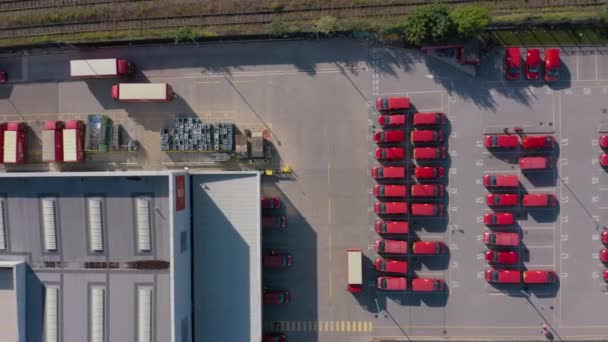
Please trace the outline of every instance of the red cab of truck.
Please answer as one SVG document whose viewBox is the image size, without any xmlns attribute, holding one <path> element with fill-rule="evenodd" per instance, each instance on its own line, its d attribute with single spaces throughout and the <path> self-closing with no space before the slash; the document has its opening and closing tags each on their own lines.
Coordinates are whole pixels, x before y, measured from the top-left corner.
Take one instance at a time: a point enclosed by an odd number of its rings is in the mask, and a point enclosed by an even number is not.
<svg viewBox="0 0 608 342">
<path fill-rule="evenodd" d="M 599 139 L 599 146 L 603 149 L 608 149 L 608 135 L 601 135 Z"/>
<path fill-rule="evenodd" d="M 410 99 L 407 97 L 390 97 L 388 98 L 381 98 L 377 99 L 376 103 L 376 107 L 378 111 L 388 111 L 405 110 L 410 107 Z"/>
<path fill-rule="evenodd" d="M 443 205 L 439 204 L 427 203 L 415 203 L 411 205 L 411 212 L 413 216 L 443 216 Z"/>
<path fill-rule="evenodd" d="M 488 213 L 484 214 L 483 219 L 485 225 L 492 226 L 497 226 L 514 225 L 515 221 L 513 213 L 505 212 L 501 212 L 499 213 Z"/>
<path fill-rule="evenodd" d="M 378 118 L 378 123 L 382 126 L 396 126 L 405 125 L 406 121 L 406 116 L 404 115 L 380 115 Z"/>
<path fill-rule="evenodd" d="M 444 137 L 443 132 L 439 130 L 413 130 L 410 134 L 410 139 L 413 144 L 435 143 L 439 143 L 443 141 Z"/>
<path fill-rule="evenodd" d="M 519 158 L 519 166 L 521 170 L 533 171 L 534 170 L 543 170 L 551 168 L 551 158 L 543 156 L 539 156 L 537 157 L 523 157 Z"/>
<path fill-rule="evenodd" d="M 84 161 L 84 150 L 85 130 L 85 126 L 83 122 L 78 120 L 71 120 L 66 122 L 63 132 L 63 162 L 69 162 L 76 163 Z"/>
<path fill-rule="evenodd" d="M 403 277 L 398 277 L 382 276 L 377 278 L 377 286 L 378 290 L 391 291 L 405 291 L 407 288 L 407 278 Z"/>
<path fill-rule="evenodd" d="M 483 236 L 483 241 L 486 245 L 490 246 L 505 247 L 514 247 L 518 246 L 520 242 L 520 238 L 517 233 L 505 232 L 485 232 Z"/>
<path fill-rule="evenodd" d="M 373 167 L 371 171 L 372 177 L 378 179 L 387 179 L 385 178 L 401 179 L 405 177 L 405 167 L 385 167 L 379 166 L 377 167 Z"/>
<path fill-rule="evenodd" d="M 423 112 L 414 114 L 413 119 L 413 126 L 420 126 L 441 125 L 446 122 L 446 117 L 444 113 L 436 112 L 428 112 L 422 113 Z"/>
<path fill-rule="evenodd" d="M 446 155 L 446 151 L 445 147 L 418 147 L 413 149 L 413 155 L 415 159 L 422 160 L 429 160 L 444 159 Z"/>
<path fill-rule="evenodd" d="M 442 167 L 431 167 L 427 166 L 421 167 L 419 166 L 414 168 L 414 174 L 417 179 L 435 179 L 442 178 L 444 175 L 444 168 Z"/>
<path fill-rule="evenodd" d="M 505 56 L 504 71 L 506 79 L 510 80 L 514 80 L 519 79 L 521 71 L 521 62 L 520 47 L 510 47 L 505 49 Z"/>
<path fill-rule="evenodd" d="M 376 252 L 380 253 L 393 254 L 407 254 L 408 250 L 406 241 L 394 240 L 376 240 L 374 244 L 374 249 L 375 247 Z"/>
<path fill-rule="evenodd" d="M 379 234 L 409 234 L 409 225 L 407 221 L 381 221 L 379 220 L 375 222 L 375 231 Z"/>
<path fill-rule="evenodd" d="M 557 279 L 557 275 L 554 271 L 548 270 L 528 270 L 523 272 L 523 284 L 551 284 L 555 283 Z"/>
<path fill-rule="evenodd" d="M 3 163 L 4 149 L 4 134 L 7 128 L 7 123 L 0 123 L 0 163 Z"/>
<path fill-rule="evenodd" d="M 410 193 L 412 197 L 442 197 L 444 192 L 444 187 L 440 184 L 415 184 L 411 186 Z"/>
<path fill-rule="evenodd" d="M 377 148 L 375 151 L 375 155 L 376 159 L 381 160 L 400 160 L 404 158 L 405 152 L 404 154 L 404 149 L 400 147 L 391 147 L 387 148 Z"/>
<path fill-rule="evenodd" d="M 446 287 L 444 279 L 432 278 L 414 278 L 412 281 L 412 285 L 411 289 L 415 292 L 437 292 L 444 291 Z"/>
<path fill-rule="evenodd" d="M 166 83 L 121 83 L 112 85 L 112 99 L 115 100 L 131 102 L 164 102 L 171 101 L 174 97 L 174 93 L 171 86 Z"/>
<path fill-rule="evenodd" d="M 537 80 L 540 75 L 541 63 L 540 50 L 536 48 L 528 49 L 526 55 L 525 75 L 526 79 L 533 80 Z"/>
<path fill-rule="evenodd" d="M 398 197 L 405 198 L 407 195 L 406 186 L 397 184 L 393 185 L 387 184 L 388 185 L 380 184 L 376 184 L 373 188 L 373 192 L 376 197 Z"/>
<path fill-rule="evenodd" d="M 376 214 L 385 215 L 389 215 L 408 214 L 407 202 L 375 202 L 374 209 Z"/>
<path fill-rule="evenodd" d="M 599 162 L 600 166 L 605 167 L 603 168 L 608 168 L 608 154 L 606 153 L 602 153 L 599 158 Z"/>
<path fill-rule="evenodd" d="M 42 134 L 42 162 L 63 162 L 63 133 L 64 123 L 61 121 L 46 121 L 44 124 Z"/>
<path fill-rule="evenodd" d="M 515 135 L 486 135 L 484 139 L 484 146 L 489 149 L 496 148 L 516 148 L 519 144 L 519 138 Z"/>
<path fill-rule="evenodd" d="M 513 251 L 498 251 L 490 250 L 485 253 L 485 258 L 488 263 L 493 264 L 510 265 L 517 264 L 519 261 L 518 253 Z"/>
<path fill-rule="evenodd" d="M 515 188 L 519 187 L 519 181 L 517 175 L 504 175 L 490 174 L 486 174 L 483 179 L 483 183 L 486 187 L 491 188 L 496 188 L 500 187 L 509 188 Z"/>
<path fill-rule="evenodd" d="M 432 255 L 445 254 L 447 248 L 444 242 L 438 241 L 415 241 L 412 246 L 413 254 L 420 255 Z"/>
<path fill-rule="evenodd" d="M 492 283 L 520 284 L 521 282 L 522 272 L 518 270 L 502 270 L 488 269 L 485 273 L 485 278 L 487 282 Z"/>
<path fill-rule="evenodd" d="M 522 199 L 523 207 L 551 207 L 555 206 L 556 202 L 556 197 L 552 194 L 525 194 Z"/>
<path fill-rule="evenodd" d="M 533 149 L 552 148 L 554 147 L 555 141 L 552 136 L 528 136 L 523 139 L 522 145 L 524 149 Z"/>
<path fill-rule="evenodd" d="M 545 50 L 545 74 L 544 78 L 546 82 L 554 82 L 559 80 L 560 56 L 559 49 L 553 48 L 549 48 Z"/>
<path fill-rule="evenodd" d="M 21 164 L 25 162 L 26 148 L 27 148 L 26 141 L 26 124 L 23 122 L 11 122 L 6 125 L 6 129 L 4 133 L 3 150 L 3 162 L 7 164 Z"/>
<path fill-rule="evenodd" d="M 379 258 L 374 261 L 375 268 L 377 271 L 382 272 L 391 273 L 406 274 L 407 272 L 408 265 L 406 261 L 391 260 Z"/>
</svg>

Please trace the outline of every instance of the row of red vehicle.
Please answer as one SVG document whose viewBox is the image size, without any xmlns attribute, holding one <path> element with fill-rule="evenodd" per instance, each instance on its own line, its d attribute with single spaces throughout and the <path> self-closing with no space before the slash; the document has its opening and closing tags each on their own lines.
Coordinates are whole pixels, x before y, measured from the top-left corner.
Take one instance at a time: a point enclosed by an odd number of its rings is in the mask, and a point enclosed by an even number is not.
<svg viewBox="0 0 608 342">
<path fill-rule="evenodd" d="M 421 112 L 415 113 L 412 117 L 412 126 L 417 127 L 440 126 L 446 123 L 447 119 L 444 113 L 438 112 Z M 378 117 L 378 124 L 382 126 L 404 126 L 407 122 L 407 114 L 389 114 L 380 114 Z"/>
<path fill-rule="evenodd" d="M 489 149 L 506 148 L 516 148 L 520 146 L 519 138 L 517 135 L 507 134 L 502 134 L 500 135 L 486 135 L 484 139 L 484 146 Z M 525 149 L 549 149 L 554 147 L 556 142 L 553 136 L 547 135 L 543 135 L 539 136 L 524 136 L 521 142 L 521 146 Z"/>
<path fill-rule="evenodd" d="M 261 198 L 262 216 L 262 229 L 277 229 L 286 228 L 288 222 L 286 216 L 282 215 L 273 215 L 273 212 L 268 212 L 274 209 L 280 209 L 281 205 L 280 199 L 267 197 L 265 198 Z"/>
<path fill-rule="evenodd" d="M 504 68 L 505 77 L 509 80 L 515 80 L 520 79 L 521 69 L 521 53 L 519 47 L 510 47 L 505 49 L 505 64 Z M 545 49 L 544 68 L 544 80 L 547 82 L 554 82 L 559 80 L 560 58 L 560 54 L 559 49 L 553 48 Z M 536 48 L 531 48 L 526 51 L 525 67 L 524 74 L 526 79 L 532 80 L 536 80 L 540 78 L 543 61 L 541 58 L 540 50 Z"/>
<path fill-rule="evenodd" d="M 390 254 L 403 255 L 408 254 L 408 241 L 397 240 L 379 239 L 375 241 L 374 246 L 376 252 L 384 254 Z M 447 247 L 444 242 L 438 241 L 414 241 L 411 246 L 411 252 L 415 255 L 439 255 L 443 254 L 447 251 Z"/>
<path fill-rule="evenodd" d="M 524 194 L 522 197 L 521 204 L 525 207 L 551 207 L 555 206 L 557 202 L 556 197 L 552 194 Z M 486 204 L 491 207 L 511 207 L 519 205 L 520 203 L 518 194 L 488 194 L 486 197 Z"/>
<path fill-rule="evenodd" d="M 442 204 L 430 203 L 414 203 L 410 204 L 407 202 L 376 202 L 374 205 L 374 210 L 376 214 L 383 215 L 404 215 L 409 213 L 413 216 L 430 217 L 436 217 L 443 216 L 444 208 Z M 411 210 L 407 208 L 411 208 Z"/>
<path fill-rule="evenodd" d="M 551 270 L 528 270 L 524 271 L 518 270 L 489 269 L 485 271 L 485 280 L 491 283 L 516 284 L 551 284 L 557 282 L 557 274 Z"/>
<path fill-rule="evenodd" d="M 410 186 L 409 197 L 413 198 L 424 197 L 441 198 L 444 193 L 444 186 L 441 184 L 414 184 Z M 373 192 L 376 197 L 389 197 L 404 198 L 408 197 L 407 186 L 400 184 L 376 184 L 373 188 Z"/>
<path fill-rule="evenodd" d="M 415 278 L 411 279 L 411 284 L 408 288 L 408 280 L 406 277 L 384 276 L 379 276 L 377 279 L 377 289 L 385 291 L 405 291 L 409 289 L 414 292 L 432 292 L 445 291 L 446 287 L 444 280 L 436 278 Z"/>
<path fill-rule="evenodd" d="M 434 144 L 442 143 L 444 140 L 444 135 L 442 130 L 412 130 L 410 133 L 410 140 L 413 145 Z M 378 144 L 382 144 L 401 143 L 405 141 L 405 134 L 403 130 L 387 130 L 383 131 L 379 131 L 374 134 L 374 141 Z"/>
<path fill-rule="evenodd" d="M 371 169 L 371 175 L 376 179 L 393 179 L 397 180 L 405 178 L 407 173 L 405 167 L 395 166 L 378 166 Z M 435 180 L 440 179 L 444 177 L 445 172 L 443 167 L 422 166 L 418 166 L 414 168 L 414 176 L 418 181 Z"/>
<path fill-rule="evenodd" d="M 599 139 L 599 145 L 603 151 L 607 151 L 608 149 L 608 135 L 601 135 Z M 599 164 L 604 168 L 608 168 L 608 153 L 602 153 L 598 159 L 599 159 Z"/>
</svg>

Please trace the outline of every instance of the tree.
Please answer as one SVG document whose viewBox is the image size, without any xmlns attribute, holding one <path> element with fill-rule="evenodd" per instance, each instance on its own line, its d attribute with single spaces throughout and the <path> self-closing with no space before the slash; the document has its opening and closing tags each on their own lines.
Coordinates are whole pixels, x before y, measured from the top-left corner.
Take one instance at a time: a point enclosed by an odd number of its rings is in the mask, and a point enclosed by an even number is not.
<svg viewBox="0 0 608 342">
<path fill-rule="evenodd" d="M 316 20 L 313 25 L 315 32 L 320 33 L 322 33 L 326 35 L 330 35 L 338 31 L 338 25 L 337 20 L 335 17 L 331 16 L 323 16 Z"/>
<path fill-rule="evenodd" d="M 489 10 L 486 6 L 473 5 L 457 6 L 450 14 L 450 16 L 459 35 L 464 38 L 471 38 L 482 32 L 485 27 L 489 24 L 490 20 Z"/>
<path fill-rule="evenodd" d="M 420 45 L 429 42 L 437 42 L 446 38 L 452 29 L 453 24 L 446 6 L 441 4 L 431 4 L 417 7 L 413 10 L 405 24 L 404 31 L 407 40 L 414 45 Z"/>
</svg>

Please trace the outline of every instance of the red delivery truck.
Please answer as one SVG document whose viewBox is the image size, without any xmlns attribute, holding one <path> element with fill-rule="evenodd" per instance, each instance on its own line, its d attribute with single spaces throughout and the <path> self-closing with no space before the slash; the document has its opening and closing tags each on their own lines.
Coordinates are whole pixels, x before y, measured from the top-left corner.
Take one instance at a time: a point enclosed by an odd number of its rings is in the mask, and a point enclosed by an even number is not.
<svg viewBox="0 0 608 342">
<path fill-rule="evenodd" d="M 4 134 L 6 130 L 7 126 L 7 123 L 0 123 L 0 163 L 3 163 L 4 147 Z"/>
<path fill-rule="evenodd" d="M 13 123 L 8 123 L 4 135 L 3 140 L 4 144 L 3 149 L 4 154 L 3 159 L 3 163 L 17 164 L 21 164 L 25 162 L 26 146 L 26 126 L 24 122 L 15 122 Z"/>
<path fill-rule="evenodd" d="M 122 101 L 142 102 L 153 101 L 160 102 L 164 102 L 172 100 L 174 96 L 172 88 L 169 84 L 165 83 L 120 83 L 112 86 L 112 99 Z"/>
<path fill-rule="evenodd" d="M 76 120 L 71 120 L 67 122 L 63 131 L 63 162 L 82 162 L 84 159 L 84 147 L 85 127 L 82 121 Z"/>
<path fill-rule="evenodd" d="M 518 175 L 485 174 L 483 180 L 484 185 L 489 188 L 501 187 L 510 188 L 515 188 L 519 187 Z"/>
<path fill-rule="evenodd" d="M 132 63 L 126 59 L 114 58 L 108 59 L 97 59 L 75 60 L 70 61 L 70 77 L 91 78 L 111 77 L 131 75 L 134 73 L 134 67 Z"/>
<path fill-rule="evenodd" d="M 551 158 L 543 156 L 539 156 L 537 157 L 521 157 L 519 160 L 519 166 L 521 170 L 542 170 L 551 168 Z"/>
<path fill-rule="evenodd" d="M 62 121 L 46 121 L 44 124 L 42 134 L 42 162 L 63 162 L 63 131 L 64 125 Z"/>
<path fill-rule="evenodd" d="M 347 287 L 348 291 L 352 293 L 356 293 L 361 292 L 363 286 L 362 269 L 362 252 L 360 249 L 349 248 L 347 251 L 347 272 L 348 282 Z"/>
</svg>

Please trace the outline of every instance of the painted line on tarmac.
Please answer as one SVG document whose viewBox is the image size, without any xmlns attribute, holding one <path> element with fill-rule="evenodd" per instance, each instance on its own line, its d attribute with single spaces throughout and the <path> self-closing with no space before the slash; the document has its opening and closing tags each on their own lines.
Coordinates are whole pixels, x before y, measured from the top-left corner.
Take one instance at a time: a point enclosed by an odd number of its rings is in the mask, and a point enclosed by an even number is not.
<svg viewBox="0 0 608 342">
<path fill-rule="evenodd" d="M 556 228 L 553 226 L 540 226 L 530 227 L 524 226 L 523 225 L 522 230 L 553 230 Z"/>
<path fill-rule="evenodd" d="M 553 245 L 540 245 L 538 246 L 525 246 L 529 249 L 534 248 L 540 249 L 545 248 L 555 248 L 555 246 Z"/>
</svg>

